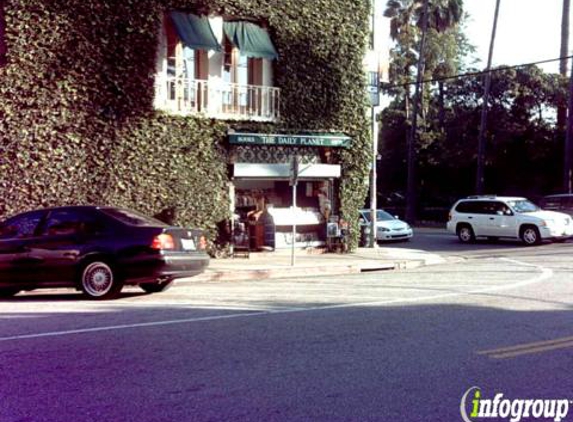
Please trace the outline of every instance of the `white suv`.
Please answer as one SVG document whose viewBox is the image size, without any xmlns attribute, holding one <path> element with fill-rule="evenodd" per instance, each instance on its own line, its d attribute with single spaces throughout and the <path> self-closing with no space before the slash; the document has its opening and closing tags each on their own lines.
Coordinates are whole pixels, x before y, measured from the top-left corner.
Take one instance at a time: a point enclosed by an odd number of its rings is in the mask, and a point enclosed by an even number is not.
<svg viewBox="0 0 573 422">
<path fill-rule="evenodd" d="M 569 215 L 563 213 L 543 210 L 525 198 L 519 197 L 471 196 L 455 203 L 450 212 L 446 228 L 451 232 L 456 234 L 462 242 L 466 243 L 474 241 L 476 237 L 482 236 L 495 239 L 500 238 L 507 238 L 520 239 L 527 245 L 535 245 L 546 239 L 553 240 L 565 240 L 573 235 L 573 221 Z"/>
</svg>

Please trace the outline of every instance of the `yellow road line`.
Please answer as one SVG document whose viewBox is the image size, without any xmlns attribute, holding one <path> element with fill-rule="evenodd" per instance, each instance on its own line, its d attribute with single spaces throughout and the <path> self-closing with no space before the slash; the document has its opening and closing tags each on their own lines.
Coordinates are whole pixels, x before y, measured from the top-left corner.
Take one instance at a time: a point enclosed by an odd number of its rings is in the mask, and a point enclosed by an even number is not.
<svg viewBox="0 0 573 422">
<path fill-rule="evenodd" d="M 573 347 L 573 341 L 569 341 L 571 342 L 558 343 L 541 347 L 537 347 L 528 349 L 523 349 L 518 351 L 510 352 L 495 354 L 490 355 L 491 358 L 498 359 L 503 359 L 515 357 L 523 355 L 543 352 Z"/>
<path fill-rule="evenodd" d="M 523 355 L 543 352 L 566 348 L 573 347 L 573 336 L 555 339 L 535 342 L 500 348 L 481 351 L 478 351 L 477 354 L 481 355 L 485 355 L 495 359 L 502 359 L 515 357 Z"/>
</svg>

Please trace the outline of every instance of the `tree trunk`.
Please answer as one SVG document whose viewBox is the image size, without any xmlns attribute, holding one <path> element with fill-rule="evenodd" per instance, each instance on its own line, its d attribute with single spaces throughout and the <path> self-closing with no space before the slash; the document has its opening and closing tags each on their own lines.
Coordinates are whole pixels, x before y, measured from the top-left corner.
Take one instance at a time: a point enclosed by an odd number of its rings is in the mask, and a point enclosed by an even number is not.
<svg viewBox="0 0 573 422">
<path fill-rule="evenodd" d="M 443 80 L 438 82 L 439 94 L 438 100 L 439 102 L 439 112 L 438 110 L 439 126 L 442 131 L 443 130 L 445 126 L 445 116 L 444 95 L 445 95 L 444 90 L 444 84 Z"/>
</svg>

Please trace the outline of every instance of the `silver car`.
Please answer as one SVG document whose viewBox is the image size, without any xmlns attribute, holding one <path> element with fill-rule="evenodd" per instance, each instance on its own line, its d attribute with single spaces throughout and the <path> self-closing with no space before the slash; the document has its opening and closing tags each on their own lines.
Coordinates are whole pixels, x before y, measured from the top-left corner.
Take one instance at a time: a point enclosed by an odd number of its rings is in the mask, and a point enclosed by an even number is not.
<svg viewBox="0 0 573 422">
<path fill-rule="evenodd" d="M 413 231 L 409 224 L 403 221 L 383 210 L 376 210 L 376 237 L 378 241 L 404 240 L 408 240 L 413 237 Z M 364 229 L 369 230 L 370 224 L 370 210 L 360 209 L 361 225 Z"/>
</svg>

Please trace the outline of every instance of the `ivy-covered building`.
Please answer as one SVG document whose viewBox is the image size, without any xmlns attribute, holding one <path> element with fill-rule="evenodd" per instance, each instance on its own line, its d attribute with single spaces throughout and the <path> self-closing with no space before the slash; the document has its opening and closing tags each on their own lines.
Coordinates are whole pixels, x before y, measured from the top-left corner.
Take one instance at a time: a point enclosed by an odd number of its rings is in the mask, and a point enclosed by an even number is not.
<svg viewBox="0 0 573 422">
<path fill-rule="evenodd" d="M 368 43 L 370 8 L 368 0 L 345 2 L 334 0 L 126 0 L 115 2 L 104 0 L 3 0 L 1 7 L 0 74 L 0 218 L 28 209 L 53 205 L 86 203 L 125 206 L 152 215 L 171 212 L 175 223 L 208 228 L 214 240 L 232 218 L 237 228 L 270 213 L 278 230 L 274 238 L 257 242 L 278 247 L 289 246 L 293 196 L 289 182 L 295 157 L 298 164 L 297 202 L 300 243 L 309 244 L 324 240 L 324 223 L 335 215 L 349 221 L 353 247 L 357 241 L 357 210 L 365 204 L 371 151 L 364 57 Z"/>
</svg>

